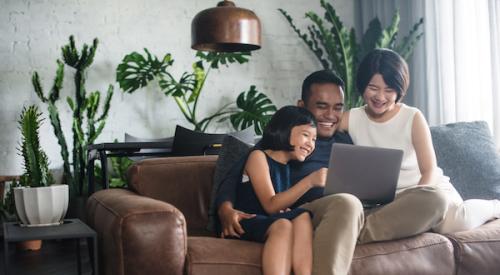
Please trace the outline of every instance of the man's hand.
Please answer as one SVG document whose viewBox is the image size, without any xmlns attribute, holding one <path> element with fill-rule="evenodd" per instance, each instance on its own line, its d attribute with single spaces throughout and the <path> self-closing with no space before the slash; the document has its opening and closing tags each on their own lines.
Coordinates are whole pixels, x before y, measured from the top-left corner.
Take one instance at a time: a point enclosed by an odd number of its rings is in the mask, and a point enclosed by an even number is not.
<svg viewBox="0 0 500 275">
<path fill-rule="evenodd" d="M 221 234 L 221 238 L 228 237 L 239 237 L 245 233 L 239 222 L 243 219 L 247 219 L 255 217 L 255 214 L 250 214 L 237 210 L 235 210 L 230 202 L 224 202 L 219 208 L 218 214 L 221 222 L 222 230 Z"/>
</svg>

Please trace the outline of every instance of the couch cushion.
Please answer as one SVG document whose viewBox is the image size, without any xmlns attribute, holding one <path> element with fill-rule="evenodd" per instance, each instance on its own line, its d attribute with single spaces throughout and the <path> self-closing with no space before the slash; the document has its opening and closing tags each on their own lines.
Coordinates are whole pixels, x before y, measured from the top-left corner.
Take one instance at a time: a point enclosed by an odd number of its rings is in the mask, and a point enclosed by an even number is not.
<svg viewBox="0 0 500 275">
<path fill-rule="evenodd" d="M 444 236 L 432 233 L 426 233 L 413 237 L 394 241 L 380 242 L 361 245 L 356 246 L 350 272 L 351 275 L 358 274 L 362 275 L 373 274 L 377 274 L 392 275 L 390 274 L 418 275 L 422 274 L 433 275 L 454 274 L 455 270 L 455 264 L 453 254 L 453 248 L 451 242 Z"/>
<path fill-rule="evenodd" d="M 190 156 L 186 157 L 156 158 L 143 160 L 136 163 L 129 168 L 128 173 L 129 185 L 130 189 L 140 195 L 167 202 L 178 208 L 183 214 L 187 222 L 188 235 L 212 235 L 214 234 L 206 230 L 208 219 L 208 211 L 210 191 L 212 188 L 212 179 L 215 167 L 217 156 Z"/>
<path fill-rule="evenodd" d="M 461 122 L 431 127 L 431 133 L 437 158 L 438 166 L 442 168 L 445 175 L 449 176 L 453 185 L 454 185 L 464 199 L 477 198 L 485 199 L 500 198 L 500 156 L 490 133 L 487 123 L 483 121 L 477 121 L 475 122 Z"/>
<path fill-rule="evenodd" d="M 215 199 L 217 194 L 217 191 L 222 181 L 234 164 L 238 162 L 242 157 L 248 154 L 252 145 L 243 141 L 236 137 L 229 135 L 224 138 L 222 148 L 219 154 L 219 157 L 216 164 L 213 181 L 213 186 L 211 191 L 210 200 L 210 204 L 208 212 L 209 218 L 207 229 L 214 232 L 215 228 L 216 218 L 217 212 Z"/>
<path fill-rule="evenodd" d="M 491 274 L 500 274 L 500 220 L 497 219 L 478 228 L 472 230 L 460 232 L 448 235 L 454 246 L 457 265 L 457 275 Z"/>
<path fill-rule="evenodd" d="M 207 274 L 222 274 L 253 275 L 261 275 L 261 256 L 262 244 L 254 242 L 236 240 L 222 239 L 206 237 L 188 237 L 188 249 L 186 261 L 186 275 Z"/>
</svg>

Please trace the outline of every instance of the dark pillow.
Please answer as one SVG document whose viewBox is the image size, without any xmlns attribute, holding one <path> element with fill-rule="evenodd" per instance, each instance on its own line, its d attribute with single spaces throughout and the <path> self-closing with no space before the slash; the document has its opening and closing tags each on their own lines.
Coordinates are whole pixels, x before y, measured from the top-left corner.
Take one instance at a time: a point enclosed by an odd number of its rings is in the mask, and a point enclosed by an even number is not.
<svg viewBox="0 0 500 275">
<path fill-rule="evenodd" d="M 176 127 L 172 148 L 172 154 L 176 156 L 210 155 L 219 154 L 223 140 L 228 134 L 216 134 L 200 132 L 188 129 L 178 125 Z M 236 136 L 242 140 L 249 142 L 253 142 L 254 135 L 254 131 L 252 127 L 250 127 L 244 130 L 231 133 L 228 135 Z"/>
<path fill-rule="evenodd" d="M 215 226 L 217 212 L 215 198 L 216 200 L 217 191 L 221 183 L 224 178 L 228 173 L 232 166 L 235 164 L 244 156 L 249 152 L 253 145 L 245 142 L 234 136 L 229 135 L 224 138 L 220 152 L 216 164 L 214 175 L 212 190 L 210 199 L 209 212 L 209 219 L 207 229 L 211 231 L 215 231 Z"/>
<path fill-rule="evenodd" d="M 465 199 L 500 199 L 500 157 L 487 124 L 484 120 L 474 122 L 462 122 L 454 123 L 438 126 L 430 127 L 434 146 L 436 153 L 438 166 L 442 168 L 445 175 L 449 177 L 451 182 L 462 196 Z"/>
</svg>

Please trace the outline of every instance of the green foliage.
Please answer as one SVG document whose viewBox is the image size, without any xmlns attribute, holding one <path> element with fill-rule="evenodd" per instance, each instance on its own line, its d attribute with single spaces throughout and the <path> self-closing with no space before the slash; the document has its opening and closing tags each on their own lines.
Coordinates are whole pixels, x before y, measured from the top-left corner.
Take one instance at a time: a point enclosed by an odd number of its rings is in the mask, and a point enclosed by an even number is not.
<svg viewBox="0 0 500 275">
<path fill-rule="evenodd" d="M 16 219 L 16 213 L 14 197 L 13 189 L 16 187 L 20 187 L 20 185 L 18 181 L 14 179 L 10 184 L 10 186 L 4 197 L 3 202 L 1 199 L 0 202 L 0 216 L 3 221 L 15 221 Z"/>
<path fill-rule="evenodd" d="M 48 158 L 44 151 L 41 149 L 39 139 L 39 129 L 43 120 L 37 106 L 33 105 L 28 107 L 24 107 L 22 112 L 18 121 L 22 136 L 21 147 L 19 150 L 23 160 L 24 172 L 20 179 L 20 183 L 22 186 L 35 187 L 48 186 L 54 183 L 54 181 L 48 167 Z"/>
<path fill-rule="evenodd" d="M 112 171 L 110 179 L 110 187 L 121 188 L 123 188 L 127 186 L 127 171 L 129 167 L 133 164 L 133 161 L 126 157 L 114 157 L 109 159 L 111 159 L 111 166 L 113 171 Z"/>
<path fill-rule="evenodd" d="M 267 124 L 276 110 L 276 108 L 268 98 L 264 94 L 260 94 L 255 90 L 255 86 L 252 85 L 249 91 L 241 93 L 237 98 L 236 102 L 238 109 L 239 107 L 242 111 L 230 115 L 230 120 L 236 129 L 245 129 L 249 127 L 253 124 L 256 135 L 262 135 L 264 128 Z"/>
<path fill-rule="evenodd" d="M 37 72 L 33 72 L 32 81 L 34 89 L 40 100 L 48 105 L 49 117 L 54 130 L 55 135 L 61 148 L 61 156 L 63 160 L 64 174 L 65 181 L 70 187 L 70 195 L 85 194 L 87 192 L 79 187 L 86 188 L 87 157 L 86 152 L 87 145 L 93 143 L 100 134 L 104 128 L 114 90 L 112 85 L 109 85 L 106 96 L 103 103 L 101 101 L 101 91 L 95 91 L 87 94 L 85 86 L 86 80 L 86 71 L 93 62 L 98 43 L 98 39 L 94 39 L 91 46 L 84 44 L 80 52 L 75 43 L 73 36 L 69 36 L 69 43 L 61 48 L 61 52 L 64 63 L 58 60 L 56 74 L 53 85 L 48 96 L 45 96 L 40 82 L 40 78 Z M 56 104 L 60 97 L 60 93 L 64 77 L 64 64 L 74 69 L 74 81 L 75 91 L 73 97 L 67 97 L 66 101 L 73 114 L 72 127 L 72 141 L 73 143 L 72 158 L 71 162 L 67 142 L 61 126 L 60 113 Z M 98 114 L 98 109 L 102 105 L 100 114 Z M 73 173 L 71 170 L 71 164 L 73 167 Z"/>
<path fill-rule="evenodd" d="M 320 4 L 324 11 L 323 18 L 313 12 L 308 12 L 304 15 L 313 23 L 307 27 L 307 31 L 302 31 L 297 28 L 292 18 L 287 12 L 282 9 L 278 9 L 288 22 L 297 35 L 303 40 L 325 69 L 329 69 L 335 71 L 345 82 L 344 92 L 345 94 L 345 105 L 347 109 L 362 105 L 362 97 L 356 92 L 355 81 L 355 76 L 359 61 L 370 51 L 375 48 L 390 48 L 401 54 L 407 60 L 411 55 L 415 45 L 424 33 L 419 30 L 424 21 L 421 19 L 415 24 L 409 34 L 397 45 L 396 40 L 398 34 L 400 17 L 398 11 L 396 11 L 389 26 L 384 29 L 381 25 L 379 18 L 374 18 L 370 23 L 360 42 L 357 41 L 354 29 L 348 30 L 345 28 L 332 5 L 325 0 L 320 0 Z"/>
<path fill-rule="evenodd" d="M 193 63 L 191 72 L 184 72 L 178 80 L 168 71 L 174 62 L 169 52 L 161 59 L 153 55 L 145 48 L 145 55 L 135 52 L 126 55 L 118 66 L 116 78 L 124 93 L 132 93 L 145 86 L 151 81 L 157 80 L 160 88 L 165 95 L 173 98 L 187 121 L 194 126 L 194 130 L 204 132 L 213 120 L 223 121 L 229 117 L 235 129 L 242 130 L 246 126 L 255 125 L 256 132 L 261 131 L 263 125 L 268 119 L 269 113 L 277 109 L 265 95 L 255 91 L 255 86 L 251 86 L 251 91 L 241 100 L 242 104 L 237 104 L 238 110 L 234 107 L 234 103 L 225 104 L 214 113 L 200 120 L 197 116 L 197 108 L 203 87 L 211 69 L 218 69 L 221 64 L 227 66 L 234 63 L 244 64 L 249 61 L 250 52 L 236 53 L 211 53 L 197 52 L 196 56 L 198 60 Z"/>
</svg>

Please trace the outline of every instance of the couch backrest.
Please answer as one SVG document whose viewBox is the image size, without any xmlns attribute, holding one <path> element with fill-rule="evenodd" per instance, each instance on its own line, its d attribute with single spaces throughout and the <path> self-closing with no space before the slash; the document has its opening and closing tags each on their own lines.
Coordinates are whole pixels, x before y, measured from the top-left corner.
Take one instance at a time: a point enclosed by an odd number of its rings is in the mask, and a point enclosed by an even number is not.
<svg viewBox="0 0 500 275">
<path fill-rule="evenodd" d="M 189 157 L 179 157 L 148 159 L 136 163 L 128 169 L 129 188 L 140 195 L 171 203 L 183 213 L 187 222 L 188 234 L 192 236 L 207 235 L 214 234 L 209 232 L 206 228 L 208 221 L 208 211 L 215 167 L 217 156 L 191 156 Z"/>
</svg>

